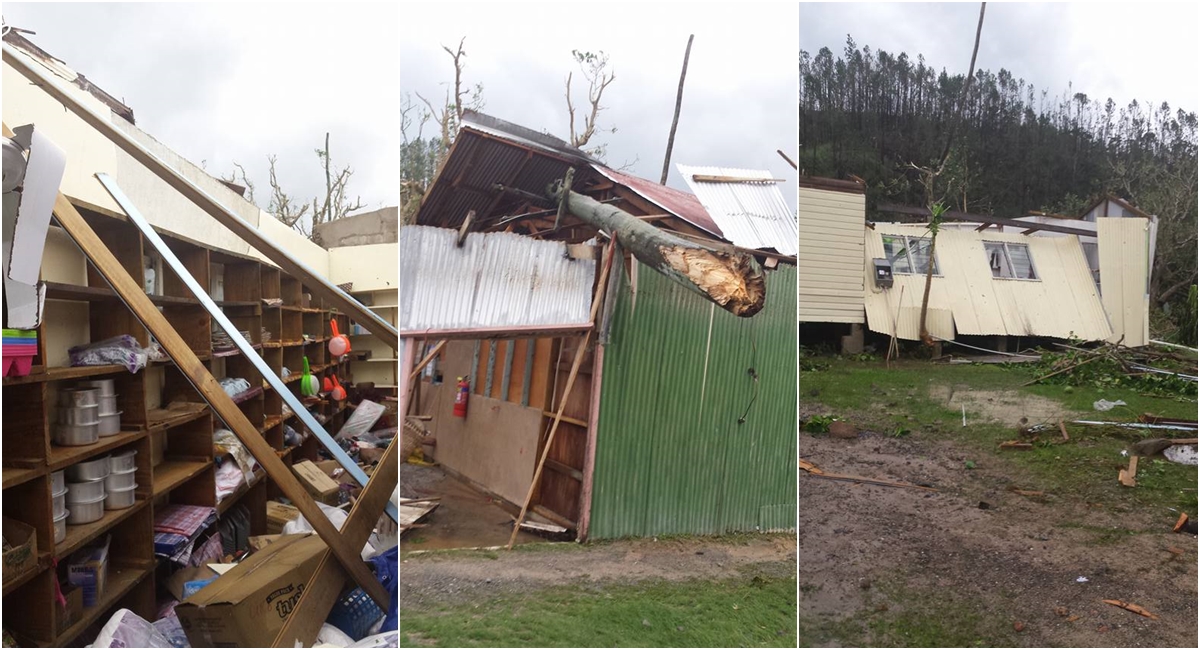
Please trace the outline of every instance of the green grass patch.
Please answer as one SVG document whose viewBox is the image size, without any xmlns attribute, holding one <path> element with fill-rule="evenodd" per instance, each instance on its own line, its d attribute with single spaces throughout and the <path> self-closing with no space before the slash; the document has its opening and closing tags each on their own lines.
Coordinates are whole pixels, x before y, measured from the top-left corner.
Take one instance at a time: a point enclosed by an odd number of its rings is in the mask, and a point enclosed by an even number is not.
<svg viewBox="0 0 1200 650">
<path fill-rule="evenodd" d="M 1180 418 L 1195 418 L 1196 402 L 1178 398 L 1144 395 L 1124 386 L 1021 385 L 1035 377 L 1034 369 L 1026 366 L 968 365 L 935 365 L 923 362 L 894 362 L 889 370 L 883 363 L 829 357 L 820 371 L 800 372 L 801 402 L 819 402 L 827 415 L 856 419 L 857 425 L 887 434 L 905 428 L 916 438 L 951 439 L 975 447 L 979 457 L 971 460 L 980 468 L 1002 464 L 1023 468 L 1033 484 L 1021 487 L 1046 490 L 1058 497 L 1072 497 L 1119 511 L 1140 507 L 1160 508 L 1166 517 L 1168 506 L 1195 513 L 1197 506 L 1197 469 L 1156 459 L 1144 459 L 1139 467 L 1137 488 L 1120 487 L 1116 473 L 1127 461 L 1120 453 L 1133 441 L 1165 434 L 1126 429 L 1070 426 L 1071 440 L 1065 443 L 1053 432 L 1044 433 L 1032 451 L 998 452 L 997 445 L 1018 435 L 1013 426 L 987 421 L 968 410 L 969 427 L 962 428 L 962 411 L 947 407 L 930 396 L 936 387 L 950 387 L 960 390 L 1009 391 L 1054 400 L 1090 420 L 1132 422 L 1141 413 Z M 1092 403 L 1100 399 L 1123 400 L 1129 405 L 1106 412 L 1095 412 Z"/>
<path fill-rule="evenodd" d="M 454 647 L 795 647 L 796 579 L 757 574 L 733 580 L 717 581 L 655 581 L 632 584 L 578 585 L 548 588 L 441 607 L 433 611 L 401 610 L 401 646 L 410 647 L 426 645 Z"/>
</svg>

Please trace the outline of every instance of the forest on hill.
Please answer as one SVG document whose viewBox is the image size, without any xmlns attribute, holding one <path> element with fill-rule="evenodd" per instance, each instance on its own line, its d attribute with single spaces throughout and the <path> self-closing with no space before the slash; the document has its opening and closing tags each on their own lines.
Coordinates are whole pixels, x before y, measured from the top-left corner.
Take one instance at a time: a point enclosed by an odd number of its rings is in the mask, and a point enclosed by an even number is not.
<svg viewBox="0 0 1200 650">
<path fill-rule="evenodd" d="M 962 109 L 962 121 L 935 194 L 951 210 L 1002 217 L 1020 217 L 1034 210 L 1076 217 L 1094 199 L 1109 192 L 1160 218 L 1158 246 L 1151 290 L 1152 305 L 1167 311 L 1188 311 L 1187 297 L 1197 275 L 1197 114 L 1167 105 L 1133 101 L 1122 107 L 1110 98 L 1103 102 L 1071 87 L 1059 94 L 1036 88 L 1010 70 L 977 70 Z M 924 207 L 927 198 L 913 165 L 928 166 L 940 159 L 966 77 L 934 67 L 919 54 L 915 58 L 859 46 L 849 37 L 840 56 L 824 47 L 814 55 L 800 51 L 799 165 L 803 174 L 845 179 L 856 175 L 867 182 L 868 218 L 878 218 L 873 206 L 890 203 Z"/>
</svg>

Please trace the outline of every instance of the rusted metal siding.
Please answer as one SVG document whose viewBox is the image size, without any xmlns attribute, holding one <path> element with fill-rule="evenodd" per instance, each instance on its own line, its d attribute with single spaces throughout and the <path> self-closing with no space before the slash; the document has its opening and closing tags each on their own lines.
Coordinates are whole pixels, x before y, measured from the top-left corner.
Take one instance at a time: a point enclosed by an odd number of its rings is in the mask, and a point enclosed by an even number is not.
<svg viewBox="0 0 1200 650">
<path fill-rule="evenodd" d="M 622 273 L 605 353 L 589 536 L 593 539 L 668 534 L 717 534 L 735 531 L 795 529 L 797 436 L 796 421 L 795 268 L 785 266 L 767 275 L 767 307 L 753 318 L 738 318 L 646 267 L 639 269 L 636 306 L 627 275 Z"/>
<path fill-rule="evenodd" d="M 933 278 L 930 291 L 931 333 L 949 340 L 946 321 L 933 310 L 946 310 L 951 316 L 955 333 L 966 335 L 1038 336 L 1092 340 L 1107 340 L 1112 331 L 1077 237 L 1042 237 L 985 231 L 945 229 L 938 234 L 935 253 L 938 275 Z M 893 321 L 899 321 L 898 338 L 916 339 L 919 334 L 913 314 L 919 314 L 925 283 L 925 274 L 896 274 L 894 286 L 886 290 L 875 286 L 870 268 L 864 268 L 866 313 L 870 330 L 891 335 Z M 993 278 L 984 242 L 1004 242 L 1027 245 L 1038 280 Z M 925 226 L 879 223 L 866 231 L 866 259 L 886 258 L 882 237 L 886 235 L 930 236 Z"/>
</svg>

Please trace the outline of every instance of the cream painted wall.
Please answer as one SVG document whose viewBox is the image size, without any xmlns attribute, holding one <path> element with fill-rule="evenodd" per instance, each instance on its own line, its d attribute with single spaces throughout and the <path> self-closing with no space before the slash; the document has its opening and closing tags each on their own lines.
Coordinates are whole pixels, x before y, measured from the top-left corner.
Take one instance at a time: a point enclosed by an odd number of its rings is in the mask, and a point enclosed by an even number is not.
<svg viewBox="0 0 1200 650">
<path fill-rule="evenodd" d="M 398 284 L 398 245 L 394 243 L 334 248 L 329 251 L 330 265 L 330 281 L 335 284 L 354 282 L 354 292 L 383 289 L 396 289 Z"/>
</svg>

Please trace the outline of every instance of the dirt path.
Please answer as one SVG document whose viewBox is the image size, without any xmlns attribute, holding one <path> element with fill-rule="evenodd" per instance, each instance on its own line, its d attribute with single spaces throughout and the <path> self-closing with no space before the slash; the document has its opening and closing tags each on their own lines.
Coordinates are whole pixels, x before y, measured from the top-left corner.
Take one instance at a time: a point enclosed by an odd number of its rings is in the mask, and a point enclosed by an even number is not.
<svg viewBox="0 0 1200 650">
<path fill-rule="evenodd" d="M 573 543 L 527 545 L 511 552 L 493 551 L 409 554 L 400 559 L 401 608 L 424 608 L 434 604 L 454 602 L 565 584 L 634 582 L 649 579 L 675 580 L 732 578 L 753 571 L 779 577 L 794 575 L 796 564 L 796 538 L 786 534 L 707 539 L 703 538 L 626 540 L 583 546 Z"/>
<path fill-rule="evenodd" d="M 1134 512 L 1117 515 L 1081 503 L 1026 497 L 1008 490 L 1030 486 L 1026 478 L 997 459 L 983 459 L 978 469 L 965 470 L 965 461 L 981 455 L 947 442 L 866 434 L 854 441 L 801 434 L 800 455 L 827 471 L 937 486 L 938 493 L 833 481 L 801 475 L 799 528 L 801 645 L 853 643 L 826 631 L 852 620 L 871 646 L 870 620 L 931 607 L 934 620 L 944 606 L 948 626 L 965 608 L 985 645 L 1013 643 L 1022 646 L 1197 646 L 1196 537 L 1170 533 L 1171 513 Z M 1153 621 L 1101 602 L 1102 598 L 1134 602 L 1161 617 Z M 806 638 L 806 629 L 819 631 Z"/>
</svg>

